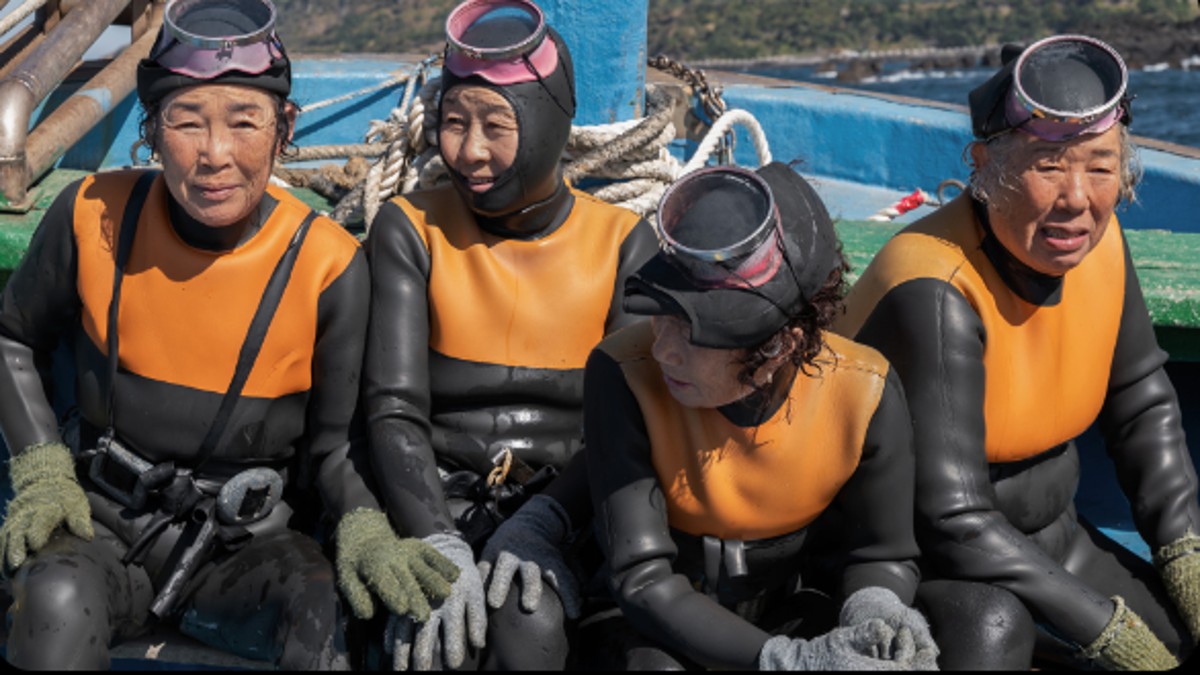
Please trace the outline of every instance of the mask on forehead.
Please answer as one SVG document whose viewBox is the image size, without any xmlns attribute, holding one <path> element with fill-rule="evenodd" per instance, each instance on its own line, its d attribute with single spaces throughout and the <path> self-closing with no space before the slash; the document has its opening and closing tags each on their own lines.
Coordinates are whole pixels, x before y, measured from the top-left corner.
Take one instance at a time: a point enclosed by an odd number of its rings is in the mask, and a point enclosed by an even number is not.
<svg viewBox="0 0 1200 675">
<path fill-rule="evenodd" d="M 451 169 L 452 183 L 474 211 L 489 215 L 505 215 L 526 207 L 547 196 L 536 191 L 559 174 L 561 157 L 567 143 L 575 110 L 573 67 L 569 50 L 557 32 L 543 24 L 540 32 L 541 13 L 529 2 L 476 0 L 461 4 L 447 21 L 448 43 L 446 65 L 442 72 L 441 98 L 455 86 L 466 85 L 487 88 L 502 96 L 513 109 L 518 125 L 518 147 L 513 164 L 500 175 L 490 189 L 482 193 L 475 193 L 468 189 L 465 178 Z M 481 12 L 479 6 L 524 9 L 529 15 L 482 16 L 463 28 L 463 13 Z"/>
<path fill-rule="evenodd" d="M 291 64 L 275 29 L 276 10 L 270 0 L 170 0 L 164 10 L 164 23 L 148 57 L 140 61 L 137 68 L 137 93 L 144 106 L 152 105 L 174 90 L 199 84 L 234 84 L 252 86 L 285 98 L 291 93 Z"/>
</svg>

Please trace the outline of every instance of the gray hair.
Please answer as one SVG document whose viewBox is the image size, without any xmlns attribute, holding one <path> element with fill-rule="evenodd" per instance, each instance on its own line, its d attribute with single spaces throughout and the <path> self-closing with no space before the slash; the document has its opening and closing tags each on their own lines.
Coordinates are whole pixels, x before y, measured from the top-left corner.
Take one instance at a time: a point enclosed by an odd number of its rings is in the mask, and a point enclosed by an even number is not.
<svg viewBox="0 0 1200 675">
<path fill-rule="evenodd" d="M 964 159 L 972 168 L 968 181 L 972 196 L 985 203 L 1000 196 L 1005 192 L 1011 192 L 1017 190 L 1012 178 L 1016 177 L 1015 164 L 1019 156 L 1016 133 L 1001 133 L 986 141 L 974 140 L 964 148 Z M 1136 147 L 1126 126 L 1122 124 L 1120 128 L 1120 177 L 1118 203 L 1132 203 L 1136 201 L 1136 187 L 1142 176 L 1142 168 Z M 986 144 L 989 160 L 984 167 L 976 166 L 971 159 L 971 151 L 974 146 L 981 143 Z"/>
</svg>

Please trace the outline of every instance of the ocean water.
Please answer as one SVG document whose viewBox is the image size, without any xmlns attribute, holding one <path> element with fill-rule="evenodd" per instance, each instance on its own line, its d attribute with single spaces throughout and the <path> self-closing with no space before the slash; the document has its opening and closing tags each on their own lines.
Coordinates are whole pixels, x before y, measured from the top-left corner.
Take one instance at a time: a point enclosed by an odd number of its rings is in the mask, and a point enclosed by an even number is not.
<svg viewBox="0 0 1200 675">
<path fill-rule="evenodd" d="M 1134 94 L 1132 131 L 1137 135 L 1200 148 L 1200 59 L 1183 69 L 1152 67 L 1131 72 L 1129 90 Z M 904 63 L 888 64 L 880 76 L 855 83 L 840 83 L 832 77 L 815 73 L 811 67 L 768 67 L 743 70 L 748 73 L 771 77 L 855 88 L 966 105 L 968 92 L 988 78 L 994 71 L 989 69 L 939 70 L 909 70 Z"/>
</svg>

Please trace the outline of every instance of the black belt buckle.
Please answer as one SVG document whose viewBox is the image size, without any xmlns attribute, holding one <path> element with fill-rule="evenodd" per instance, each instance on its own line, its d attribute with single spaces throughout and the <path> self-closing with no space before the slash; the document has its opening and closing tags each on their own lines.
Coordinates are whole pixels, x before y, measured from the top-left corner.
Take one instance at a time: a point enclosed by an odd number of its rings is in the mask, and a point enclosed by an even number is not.
<svg viewBox="0 0 1200 675">
<path fill-rule="evenodd" d="M 263 466 L 244 470 L 227 480 L 222 486 L 216 498 L 216 514 L 220 522 L 227 525 L 245 525 L 265 518 L 282 498 L 283 482 L 279 472 Z"/>
<path fill-rule="evenodd" d="M 138 456 L 123 446 L 109 431 L 98 439 L 96 452 L 91 458 L 89 468 L 89 478 L 109 496 L 126 507 L 136 510 L 142 509 L 146 504 L 148 493 L 144 482 L 140 479 L 142 475 L 153 469 L 154 465 Z"/>
</svg>

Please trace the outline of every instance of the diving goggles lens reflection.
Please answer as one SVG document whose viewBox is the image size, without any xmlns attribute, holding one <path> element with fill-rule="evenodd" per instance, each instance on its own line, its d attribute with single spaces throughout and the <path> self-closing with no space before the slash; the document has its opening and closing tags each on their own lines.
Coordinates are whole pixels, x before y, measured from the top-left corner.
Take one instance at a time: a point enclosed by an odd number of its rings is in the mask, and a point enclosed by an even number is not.
<svg viewBox="0 0 1200 675">
<path fill-rule="evenodd" d="M 1066 138 L 1083 133 L 1104 131 L 1124 115 L 1123 104 L 1127 93 L 1128 73 L 1124 61 L 1112 47 L 1097 39 L 1079 35 L 1061 35 L 1044 39 L 1033 44 L 1022 53 L 1015 66 L 1012 91 L 1006 113 L 1014 125 L 1026 125 L 1033 134 L 1043 137 Z"/>
<path fill-rule="evenodd" d="M 495 84 L 503 85 L 543 78 L 554 72 L 558 62 L 558 52 L 552 41 L 546 40 L 548 30 L 542 10 L 529 0 L 468 0 L 455 7 L 446 21 L 447 50 L 445 67 L 460 77 L 478 75 Z"/>
<path fill-rule="evenodd" d="M 758 287 L 773 277 L 782 262 L 779 234 L 779 213 L 769 186 L 757 173 L 738 167 L 723 166 L 701 169 L 686 176 L 668 188 L 658 207 L 656 225 L 660 245 L 671 261 L 701 287 Z"/>
<path fill-rule="evenodd" d="M 269 69 L 274 61 L 283 55 L 282 48 L 275 31 L 276 9 L 269 0 L 171 0 L 164 13 L 164 28 L 171 39 L 163 41 L 158 53 L 151 56 L 153 60 L 171 71 L 199 79 L 207 79 L 235 69 L 255 76 Z M 244 32 L 231 35 L 229 27 L 232 22 L 245 24 Z"/>
</svg>

